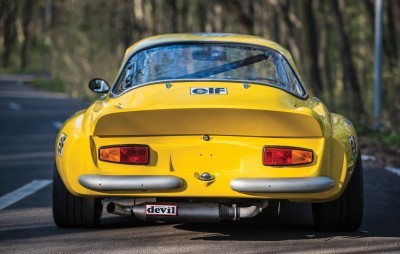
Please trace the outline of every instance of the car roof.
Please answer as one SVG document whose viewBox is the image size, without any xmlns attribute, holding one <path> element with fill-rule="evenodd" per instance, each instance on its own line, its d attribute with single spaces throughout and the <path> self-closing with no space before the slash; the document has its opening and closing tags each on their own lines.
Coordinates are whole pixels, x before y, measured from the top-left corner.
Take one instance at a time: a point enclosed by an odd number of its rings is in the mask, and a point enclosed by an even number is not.
<svg viewBox="0 0 400 254">
<path fill-rule="evenodd" d="M 223 33 L 180 33 L 176 34 L 167 34 L 154 36 L 146 38 L 137 42 L 127 49 L 123 60 L 126 60 L 132 56 L 136 52 L 142 49 L 158 45 L 174 43 L 187 42 L 224 42 L 231 43 L 250 44 L 260 46 L 264 46 L 275 50 L 279 52 L 286 57 L 289 62 L 294 66 L 295 66 L 290 53 L 285 49 L 277 43 L 257 36 Z"/>
</svg>

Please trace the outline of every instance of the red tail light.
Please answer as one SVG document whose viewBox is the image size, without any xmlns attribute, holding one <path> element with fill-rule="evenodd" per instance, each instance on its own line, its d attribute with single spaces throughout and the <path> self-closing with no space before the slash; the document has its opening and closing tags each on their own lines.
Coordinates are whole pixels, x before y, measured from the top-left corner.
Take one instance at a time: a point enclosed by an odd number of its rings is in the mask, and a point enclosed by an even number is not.
<svg viewBox="0 0 400 254">
<path fill-rule="evenodd" d="M 138 146 L 132 145 L 134 146 L 129 146 L 101 147 L 99 150 L 99 159 L 102 161 L 112 162 L 126 164 L 147 165 L 149 162 L 149 146 Z"/>
<path fill-rule="evenodd" d="M 267 147 L 263 147 L 263 164 L 267 166 L 279 166 L 294 165 L 307 164 L 313 162 L 313 152 L 309 150 L 306 150 L 294 148 Z"/>
</svg>

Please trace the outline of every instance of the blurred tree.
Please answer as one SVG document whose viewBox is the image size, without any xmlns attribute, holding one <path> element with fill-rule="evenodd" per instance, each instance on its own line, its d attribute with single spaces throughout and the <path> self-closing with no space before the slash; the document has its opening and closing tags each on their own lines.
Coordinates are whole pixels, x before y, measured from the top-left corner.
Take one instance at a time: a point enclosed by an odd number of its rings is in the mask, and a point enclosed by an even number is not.
<svg viewBox="0 0 400 254">
<path fill-rule="evenodd" d="M 363 101 L 361 95 L 358 79 L 356 74 L 356 70 L 353 62 L 352 55 L 352 49 L 347 32 L 345 30 L 345 24 L 342 12 L 339 8 L 339 1 L 331 1 L 334 16 L 336 23 L 337 30 L 339 35 L 337 38 L 339 45 L 341 53 L 342 64 L 344 84 L 345 82 L 349 92 L 349 97 L 348 105 L 351 105 L 354 110 L 354 113 L 361 115 L 364 113 L 363 105 Z"/>
<path fill-rule="evenodd" d="M 17 14 L 18 10 L 18 5 L 16 1 L 10 0 L 2 0 L 0 3 L 0 17 L 3 24 L 2 26 L 3 30 L 3 44 L 4 50 L 2 55 L 3 65 L 5 68 L 9 67 L 9 62 L 11 54 L 16 45 L 17 34 L 16 27 Z"/>
<path fill-rule="evenodd" d="M 51 65 L 53 83 L 65 84 L 58 88 L 77 96 L 91 96 L 84 84 L 93 77 L 103 77 L 110 81 L 114 78 L 126 48 L 141 39 L 156 34 L 182 32 L 219 32 L 252 34 L 276 41 L 291 51 L 308 89 L 328 104 L 329 108 L 354 118 L 354 122 L 367 124 L 372 121 L 373 83 L 373 32 L 375 0 L 354 1 L 334 0 L 190 0 L 51 0 L 53 16 L 51 24 L 51 37 L 47 42 L 51 42 L 51 58 L 46 58 L 47 47 L 45 42 L 46 34 L 45 10 L 48 0 L 0 0 L 0 47 L 2 72 L 16 69 L 44 71 L 47 65 Z M 400 113 L 400 0 L 386 0 L 384 14 L 384 31 L 383 88 L 384 103 L 383 108 L 384 125 L 400 133 L 400 117 L 393 117 Z"/>
<path fill-rule="evenodd" d="M 21 3 L 23 4 L 22 9 L 23 13 L 22 14 L 22 21 L 23 41 L 21 51 L 21 63 L 20 65 L 22 69 L 26 68 L 27 67 L 28 57 L 28 45 L 30 38 L 30 30 L 31 30 L 30 26 L 34 11 L 35 11 L 35 6 L 36 2 L 34 1 L 29 0 L 25 0 Z"/>
<path fill-rule="evenodd" d="M 319 62 L 319 54 L 321 53 L 319 50 L 319 37 L 313 8 L 313 4 L 315 1 L 310 0 L 308 1 L 303 1 L 303 6 L 304 12 L 303 16 L 304 36 L 306 52 L 306 56 L 305 59 L 307 59 L 309 68 L 307 68 L 308 80 L 312 86 L 316 95 L 322 93 L 322 82 L 321 73 L 318 62 Z"/>
</svg>

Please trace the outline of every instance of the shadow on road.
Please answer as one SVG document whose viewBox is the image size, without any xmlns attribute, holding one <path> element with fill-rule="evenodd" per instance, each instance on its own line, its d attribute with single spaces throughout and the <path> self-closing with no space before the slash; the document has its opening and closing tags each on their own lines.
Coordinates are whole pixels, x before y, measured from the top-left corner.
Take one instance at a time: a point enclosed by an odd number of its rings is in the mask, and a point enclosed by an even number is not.
<svg viewBox="0 0 400 254">
<path fill-rule="evenodd" d="M 206 235 L 191 239 L 194 240 L 221 241 L 277 241 L 303 239 L 316 239 L 323 238 L 328 241 L 335 236 L 342 236 L 350 238 L 359 238 L 371 235 L 363 231 L 355 232 L 341 232 L 319 231 L 313 228 L 311 209 L 311 204 L 289 203 L 281 203 L 280 214 L 277 213 L 277 204 L 274 205 L 260 215 L 251 219 L 247 219 L 236 222 L 225 221 L 215 224 L 202 224 L 188 223 L 175 226 L 175 228 L 184 230 L 207 233 Z"/>
<path fill-rule="evenodd" d="M 396 225 L 388 225 L 388 223 L 375 223 L 373 219 L 376 215 L 368 213 L 360 230 L 355 232 L 331 231 L 318 231 L 313 228 L 310 204 L 290 203 L 281 203 L 280 214 L 277 214 L 276 205 L 255 218 L 238 221 L 224 221 L 217 223 L 169 223 L 145 222 L 129 217 L 120 217 L 108 214 L 103 217 L 101 227 L 94 229 L 68 229 L 58 228 L 52 221 L 50 207 L 28 208 L 3 211 L 3 218 L 20 217 L 19 222 L 10 222 L 0 228 L 0 239 L 5 240 L 21 240 L 33 238 L 45 238 L 49 236 L 68 238 L 83 234 L 88 236 L 94 235 L 105 240 L 112 234 L 116 240 L 120 237 L 138 237 L 146 239 L 148 235 L 154 234 L 153 238 L 160 239 L 166 239 L 170 237 L 182 236 L 187 241 L 242 241 L 255 242 L 295 240 L 319 240 L 328 242 L 337 237 L 344 239 L 355 239 L 371 237 L 399 237 L 400 235 Z M 33 215 L 29 215 L 29 211 L 33 211 Z"/>
</svg>

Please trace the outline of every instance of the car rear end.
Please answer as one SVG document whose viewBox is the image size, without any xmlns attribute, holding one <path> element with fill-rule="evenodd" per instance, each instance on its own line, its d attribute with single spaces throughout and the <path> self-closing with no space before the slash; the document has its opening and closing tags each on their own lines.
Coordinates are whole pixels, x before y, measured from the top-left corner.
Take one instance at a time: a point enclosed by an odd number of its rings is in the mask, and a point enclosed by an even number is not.
<svg viewBox="0 0 400 254">
<path fill-rule="evenodd" d="M 343 192 L 349 181 L 354 160 L 346 141 L 354 131 L 351 126 L 334 128 L 339 120 L 332 124 L 332 118 L 322 103 L 308 97 L 294 69 L 287 58 L 272 49 L 241 44 L 213 45 L 192 43 L 150 47 L 128 57 L 110 95 L 96 102 L 84 113 L 77 115 L 64 125 L 59 137 L 62 142 L 62 156 L 56 157 L 58 171 L 68 191 L 76 196 L 92 198 L 134 198 L 133 204 L 128 206 L 113 202 L 109 203 L 107 210 L 112 213 L 136 217 L 146 220 L 189 221 L 218 221 L 224 219 L 236 220 L 255 216 L 268 206 L 268 200 L 287 200 L 301 202 L 324 202 L 336 199 Z M 194 59 L 198 65 L 189 63 Z"/>
<path fill-rule="evenodd" d="M 149 197 L 188 197 L 231 198 L 279 198 L 295 200 L 311 200 L 326 199 L 339 189 L 332 188 L 337 180 L 330 174 L 329 149 L 326 140 L 331 137 L 325 135 L 323 122 L 318 114 L 306 106 L 308 102 L 297 98 L 288 96 L 286 92 L 265 86 L 253 85 L 246 90 L 240 83 L 202 83 L 174 83 L 164 103 L 160 103 L 155 107 L 142 105 L 145 110 L 137 110 L 124 106 L 133 103 L 150 103 L 133 96 L 125 105 L 121 104 L 119 110 L 103 114 L 94 121 L 93 134 L 78 139 L 65 148 L 70 152 L 66 167 L 75 169 L 67 172 L 73 192 L 83 195 Z M 192 96 L 189 92 L 192 86 L 209 87 L 223 87 L 229 91 L 228 95 L 208 96 Z M 166 88 L 161 84 L 141 88 L 140 96 L 145 98 L 154 97 Z M 195 105 L 208 105 L 202 108 L 183 106 L 182 102 L 190 100 Z M 77 156 L 90 158 L 77 164 Z M 209 179 L 201 179 L 202 174 L 210 175 Z"/>
</svg>

